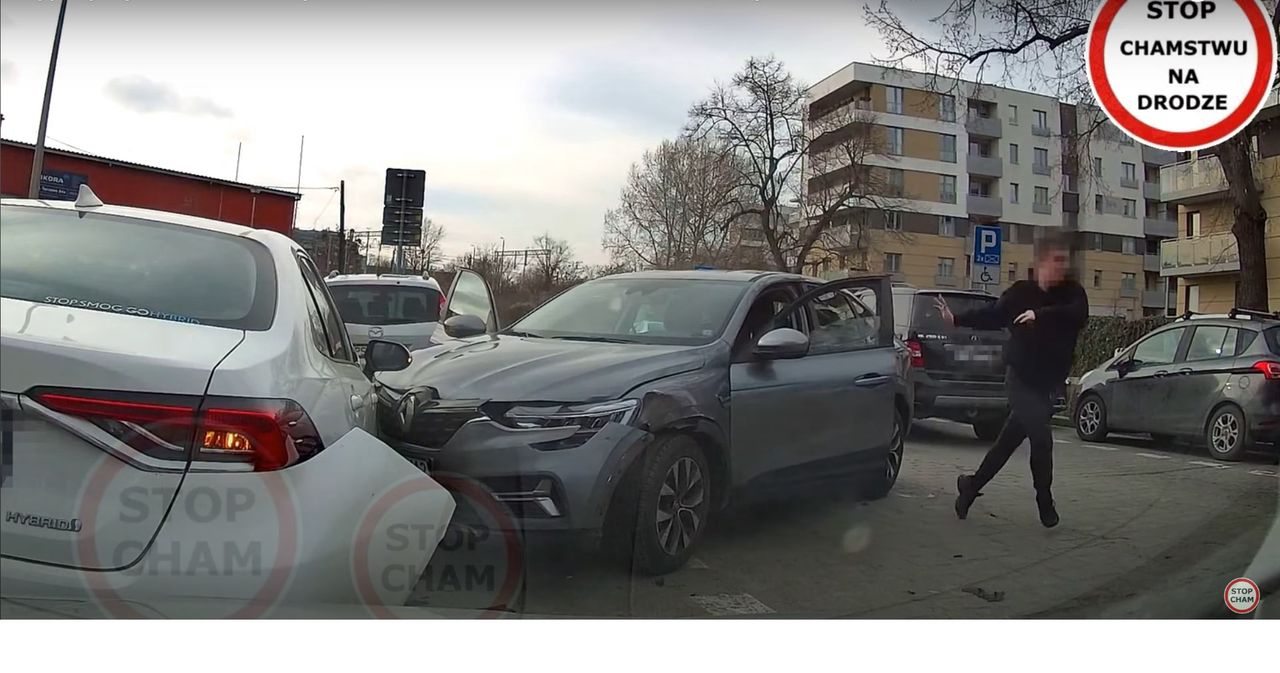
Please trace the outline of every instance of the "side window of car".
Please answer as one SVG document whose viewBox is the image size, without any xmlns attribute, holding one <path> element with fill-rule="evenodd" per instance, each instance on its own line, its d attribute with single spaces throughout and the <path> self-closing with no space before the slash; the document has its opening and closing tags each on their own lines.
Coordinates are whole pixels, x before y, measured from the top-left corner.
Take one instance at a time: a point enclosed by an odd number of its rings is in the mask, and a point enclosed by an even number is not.
<svg viewBox="0 0 1280 673">
<path fill-rule="evenodd" d="M 330 357 L 329 343 L 321 313 L 314 296 L 305 280 L 305 275 L 300 264 L 299 271 L 304 274 L 304 286 L 307 296 L 306 307 L 309 320 L 309 331 L 314 344 L 319 352 Z"/>
<path fill-rule="evenodd" d="M 849 290 L 838 289 L 827 293 L 818 295 L 811 300 L 812 312 L 816 319 L 816 324 L 810 334 L 810 354 L 835 353 L 877 347 L 879 338 L 880 320 L 876 311 L 853 295 Z M 874 293 L 870 294 L 874 305 Z"/>
<path fill-rule="evenodd" d="M 1170 364 L 1174 362 L 1183 333 L 1185 328 L 1176 328 L 1155 334 L 1148 337 L 1136 346 L 1132 359 L 1138 364 L 1144 366 Z"/>
<path fill-rule="evenodd" d="M 319 311 L 327 346 L 324 352 L 334 359 L 350 362 L 354 362 L 348 343 L 345 327 L 341 320 L 331 297 L 310 260 L 303 256 L 299 256 L 299 262 L 304 281 Z"/>
<path fill-rule="evenodd" d="M 1191 338 L 1185 359 L 1189 362 L 1234 357 L 1237 341 L 1237 329 L 1220 326 L 1196 326 Z"/>
</svg>

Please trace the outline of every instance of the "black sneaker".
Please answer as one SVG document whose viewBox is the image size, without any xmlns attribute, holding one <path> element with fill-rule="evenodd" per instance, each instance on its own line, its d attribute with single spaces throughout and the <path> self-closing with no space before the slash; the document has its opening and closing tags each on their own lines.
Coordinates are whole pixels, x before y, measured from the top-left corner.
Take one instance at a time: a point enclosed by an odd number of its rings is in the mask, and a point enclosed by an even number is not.
<svg viewBox="0 0 1280 673">
<path fill-rule="evenodd" d="M 1038 497 L 1037 502 L 1040 520 L 1043 526 L 1047 528 L 1053 528 L 1060 522 L 1060 518 L 1056 510 L 1055 503 L 1051 497 L 1043 498 Z"/>
<path fill-rule="evenodd" d="M 981 495 L 972 485 L 973 475 L 960 475 L 957 479 L 957 490 L 958 494 L 955 501 L 955 511 L 958 518 L 962 520 L 966 519 L 969 510 L 975 499 Z"/>
</svg>

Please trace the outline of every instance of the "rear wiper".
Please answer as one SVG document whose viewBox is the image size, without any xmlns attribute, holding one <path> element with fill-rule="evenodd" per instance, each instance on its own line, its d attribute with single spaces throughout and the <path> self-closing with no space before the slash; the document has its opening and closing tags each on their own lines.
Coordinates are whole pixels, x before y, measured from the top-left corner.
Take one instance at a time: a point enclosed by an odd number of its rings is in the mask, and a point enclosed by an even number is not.
<svg viewBox="0 0 1280 673">
<path fill-rule="evenodd" d="M 557 336 L 547 337 L 552 339 L 604 343 L 630 344 L 636 342 L 629 340 L 609 337 L 599 336 L 559 335 Z"/>
</svg>

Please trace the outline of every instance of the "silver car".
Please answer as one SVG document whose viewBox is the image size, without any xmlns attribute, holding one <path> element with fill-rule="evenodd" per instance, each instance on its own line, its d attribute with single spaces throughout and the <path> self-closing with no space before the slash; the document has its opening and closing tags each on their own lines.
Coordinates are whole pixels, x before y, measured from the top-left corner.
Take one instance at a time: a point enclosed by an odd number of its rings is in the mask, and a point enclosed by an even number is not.
<svg viewBox="0 0 1280 673">
<path fill-rule="evenodd" d="M 433 345 L 432 338 L 436 331 L 445 302 L 443 293 L 437 281 L 429 277 L 394 274 L 353 274 L 349 275 L 333 275 L 326 279 L 326 283 L 335 301 L 357 355 L 362 356 L 369 339 L 383 339 L 399 343 L 412 351 Z"/>
</svg>

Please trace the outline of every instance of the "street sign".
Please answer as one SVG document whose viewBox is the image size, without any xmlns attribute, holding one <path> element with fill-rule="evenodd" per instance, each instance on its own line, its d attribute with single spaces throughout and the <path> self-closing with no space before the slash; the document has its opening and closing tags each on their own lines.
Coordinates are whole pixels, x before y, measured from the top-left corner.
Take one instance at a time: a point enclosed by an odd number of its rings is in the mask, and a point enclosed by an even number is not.
<svg viewBox="0 0 1280 673">
<path fill-rule="evenodd" d="M 972 266 L 970 277 L 975 285 L 983 286 L 998 285 L 1000 281 L 1001 259 L 1001 247 L 1002 231 L 1000 226 L 977 225 L 973 227 L 973 237 L 974 245 L 972 253 Z"/>
<path fill-rule="evenodd" d="M 398 228 L 402 223 L 406 228 L 413 227 L 421 227 L 423 220 L 423 210 L 420 208 L 404 208 L 389 206 L 384 208 L 382 223 L 385 228 Z"/>
<path fill-rule="evenodd" d="M 421 227 L 412 227 L 406 226 L 403 231 L 403 238 L 401 238 L 400 233 L 397 227 L 384 227 L 381 233 L 380 244 L 384 246 L 395 246 L 402 245 L 406 247 L 418 247 L 421 245 L 422 231 Z"/>
<path fill-rule="evenodd" d="M 425 185 L 425 171 L 413 169 L 403 169 L 387 168 L 386 175 L 384 206 L 396 206 L 404 208 L 420 208 L 424 207 Z"/>
</svg>

